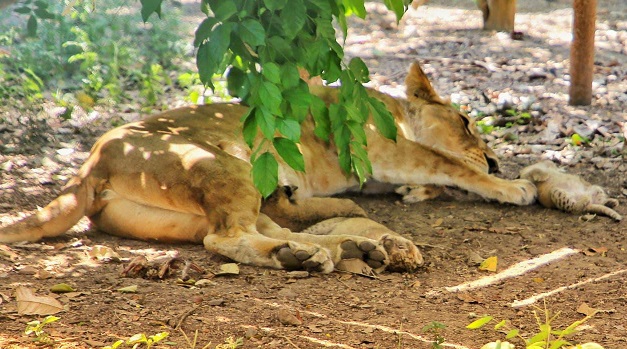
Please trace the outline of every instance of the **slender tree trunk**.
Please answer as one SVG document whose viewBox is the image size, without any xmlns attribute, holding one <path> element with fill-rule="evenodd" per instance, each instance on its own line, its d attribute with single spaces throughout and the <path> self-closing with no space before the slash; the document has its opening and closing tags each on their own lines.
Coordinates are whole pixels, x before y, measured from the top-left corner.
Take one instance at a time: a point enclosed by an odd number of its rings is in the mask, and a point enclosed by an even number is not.
<svg viewBox="0 0 627 349">
<path fill-rule="evenodd" d="M 514 30 L 514 26 L 516 7 L 516 0 L 476 0 L 477 5 L 483 14 L 483 30 L 492 30 L 510 32 Z"/>
<path fill-rule="evenodd" d="M 590 105 L 592 97 L 592 84 L 594 69 L 594 42 L 595 32 L 596 10 L 597 0 L 574 0 L 573 6 L 574 10 L 573 37 L 570 55 L 570 75 L 571 77 L 569 95 L 569 104 L 574 105 Z"/>
</svg>

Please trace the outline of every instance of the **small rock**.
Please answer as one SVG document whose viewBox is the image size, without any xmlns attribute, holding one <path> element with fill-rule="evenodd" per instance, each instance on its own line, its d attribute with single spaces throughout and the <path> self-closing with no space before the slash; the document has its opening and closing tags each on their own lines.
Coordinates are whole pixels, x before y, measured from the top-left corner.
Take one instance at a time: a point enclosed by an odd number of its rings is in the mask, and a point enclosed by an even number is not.
<svg viewBox="0 0 627 349">
<path fill-rule="evenodd" d="M 214 299 L 207 302 L 208 305 L 213 306 L 223 306 L 225 304 L 225 300 L 222 298 L 216 298 L 218 299 Z"/>
<path fill-rule="evenodd" d="M 26 266 L 18 270 L 18 274 L 25 275 L 35 275 L 38 271 L 38 269 L 32 266 Z"/>
<path fill-rule="evenodd" d="M 287 272 L 286 275 L 287 277 L 297 279 L 308 278 L 310 275 L 308 271 L 289 271 L 291 272 Z"/>
<path fill-rule="evenodd" d="M 201 279 L 197 281 L 196 281 L 194 285 L 194 286 L 199 287 L 205 287 L 212 286 L 216 285 L 216 282 L 214 282 L 208 279 Z"/>
<path fill-rule="evenodd" d="M 296 292 L 289 288 L 284 288 L 279 291 L 278 290 L 278 295 L 289 299 L 293 299 L 298 297 L 298 295 Z"/>
</svg>

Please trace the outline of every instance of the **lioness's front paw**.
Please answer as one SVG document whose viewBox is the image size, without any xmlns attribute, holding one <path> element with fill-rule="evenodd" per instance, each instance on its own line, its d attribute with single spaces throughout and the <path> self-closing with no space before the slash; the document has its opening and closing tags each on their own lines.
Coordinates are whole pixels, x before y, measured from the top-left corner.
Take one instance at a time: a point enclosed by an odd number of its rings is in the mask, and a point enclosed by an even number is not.
<svg viewBox="0 0 627 349">
<path fill-rule="evenodd" d="M 334 264 L 328 251 L 316 245 L 310 244 L 303 244 L 290 241 L 285 245 L 278 249 L 275 256 L 285 270 L 298 270 L 302 269 L 310 271 L 316 271 L 326 273 L 333 272 Z"/>
<path fill-rule="evenodd" d="M 344 241 L 340 244 L 341 252 L 341 259 L 351 259 L 356 258 L 362 260 L 372 268 L 376 270 L 383 270 L 389 261 L 386 251 L 381 245 L 378 245 L 376 241 L 359 237 L 352 237 Z"/>
<path fill-rule="evenodd" d="M 420 252 L 413 242 L 405 238 L 394 235 L 389 234 L 382 236 L 380 241 L 387 253 L 389 258 L 389 264 L 386 270 L 395 271 L 411 271 L 422 265 L 424 262 L 423 258 Z"/>
<path fill-rule="evenodd" d="M 531 182 L 524 179 L 518 179 L 516 180 L 506 181 L 506 187 L 499 190 L 499 195 L 495 199 L 502 203 L 509 203 L 519 205 L 529 205 L 533 203 L 537 196 L 537 187 Z"/>
</svg>

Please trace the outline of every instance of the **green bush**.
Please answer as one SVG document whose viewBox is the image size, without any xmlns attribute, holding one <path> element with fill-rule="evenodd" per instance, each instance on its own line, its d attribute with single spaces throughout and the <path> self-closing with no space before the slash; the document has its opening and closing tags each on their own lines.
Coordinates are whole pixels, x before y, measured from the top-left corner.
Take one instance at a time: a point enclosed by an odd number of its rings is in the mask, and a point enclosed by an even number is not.
<svg viewBox="0 0 627 349">
<path fill-rule="evenodd" d="M 0 57 L 0 97 L 4 99 L 40 99 L 42 91 L 83 92 L 94 99 L 110 98 L 116 101 L 123 99 L 127 91 L 139 91 L 145 105 L 157 104 L 159 94 L 163 93 L 163 84 L 172 83 L 165 73 L 181 71 L 181 61 L 191 59 L 185 56 L 187 41 L 185 26 L 181 24 L 181 11 L 172 7 L 162 20 L 155 19 L 143 24 L 138 15 L 139 8 L 124 7 L 129 3 L 116 0 L 104 0 L 96 2 L 96 8 L 91 8 L 92 2 L 79 1 L 75 7 L 66 10 L 64 2 L 24 0 L 4 10 L 0 16 L 0 46 L 8 48 L 8 54 Z"/>
</svg>

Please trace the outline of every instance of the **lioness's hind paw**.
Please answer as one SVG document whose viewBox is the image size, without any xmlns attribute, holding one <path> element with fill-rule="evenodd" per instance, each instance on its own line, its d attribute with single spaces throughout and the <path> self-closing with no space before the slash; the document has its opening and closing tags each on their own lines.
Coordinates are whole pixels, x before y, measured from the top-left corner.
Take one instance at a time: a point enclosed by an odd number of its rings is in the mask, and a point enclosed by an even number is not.
<svg viewBox="0 0 627 349">
<path fill-rule="evenodd" d="M 334 265 L 328 251 L 314 245 L 307 245 L 290 242 L 276 251 L 276 258 L 281 264 L 284 269 L 291 270 L 298 270 L 302 269 L 312 271 L 316 271 L 326 273 L 330 273 L 333 269 Z"/>
<path fill-rule="evenodd" d="M 386 251 L 381 246 L 377 245 L 375 241 L 367 239 L 359 242 L 353 239 L 344 241 L 340 245 L 342 250 L 341 255 L 341 259 L 350 259 L 354 258 L 363 260 L 367 264 L 374 269 L 381 269 L 388 264 L 388 257 Z"/>
<path fill-rule="evenodd" d="M 389 257 L 389 264 L 386 270 L 395 271 L 412 271 L 423 264 L 424 262 L 423 258 L 420 252 L 413 242 L 403 237 L 389 234 L 381 237 L 381 243 L 384 247 Z"/>
</svg>

